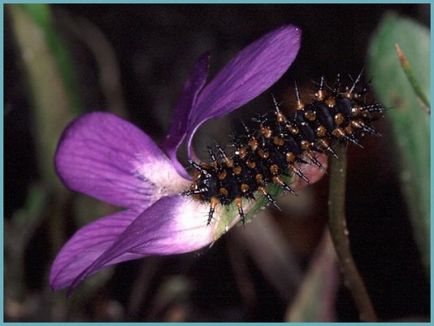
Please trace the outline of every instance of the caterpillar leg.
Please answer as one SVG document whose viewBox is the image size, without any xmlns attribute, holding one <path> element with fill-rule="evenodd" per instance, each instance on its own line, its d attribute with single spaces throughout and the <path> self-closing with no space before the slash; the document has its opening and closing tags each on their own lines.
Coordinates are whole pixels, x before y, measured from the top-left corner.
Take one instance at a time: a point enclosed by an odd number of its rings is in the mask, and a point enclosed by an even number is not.
<svg viewBox="0 0 434 326">
<path fill-rule="evenodd" d="M 199 189 L 189 190 L 182 192 L 182 195 L 186 196 L 190 196 L 195 195 L 202 194 L 208 191 L 208 188 L 203 188 Z"/>
<path fill-rule="evenodd" d="M 274 183 L 278 184 L 279 185 L 285 190 L 290 193 L 294 195 L 296 195 L 296 192 L 278 176 L 274 176 L 273 179 Z"/>
<path fill-rule="evenodd" d="M 309 150 L 304 152 L 304 155 L 309 158 L 310 162 L 314 164 L 316 166 L 320 168 L 324 167 L 323 166 L 318 160 L 314 154 L 313 154 L 311 150 Z"/>
<path fill-rule="evenodd" d="M 239 215 L 241 218 L 242 223 L 244 226 L 245 222 L 245 217 L 244 212 L 242 206 L 242 201 L 241 197 L 236 197 L 235 200 L 235 202 L 238 208 Z"/>
<path fill-rule="evenodd" d="M 293 172 L 304 181 L 309 184 L 310 182 L 308 178 L 301 172 L 301 170 L 296 167 L 292 164 L 290 164 L 289 167 L 292 172 Z"/>
<path fill-rule="evenodd" d="M 267 192 L 265 188 L 261 186 L 262 187 L 258 187 L 258 189 L 266 198 L 271 204 L 281 211 L 281 209 L 278 205 L 277 203 L 271 195 Z"/>
<path fill-rule="evenodd" d="M 201 166 L 195 162 L 191 160 L 189 160 L 188 163 L 194 168 L 199 171 L 207 177 L 210 177 L 211 176 L 208 171 Z"/>
<path fill-rule="evenodd" d="M 208 216 L 207 224 L 208 226 L 211 222 L 212 221 L 216 206 L 221 202 L 216 197 L 212 197 L 210 201 L 210 208 Z"/>
</svg>

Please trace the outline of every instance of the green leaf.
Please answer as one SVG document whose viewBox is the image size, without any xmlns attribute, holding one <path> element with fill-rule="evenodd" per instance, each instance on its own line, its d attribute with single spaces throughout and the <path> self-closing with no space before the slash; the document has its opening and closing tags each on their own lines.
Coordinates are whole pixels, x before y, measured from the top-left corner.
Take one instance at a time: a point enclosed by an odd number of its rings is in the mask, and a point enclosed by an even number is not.
<svg viewBox="0 0 434 326">
<path fill-rule="evenodd" d="M 79 97 L 67 87 L 73 81 L 72 72 L 73 66 L 61 41 L 51 21 L 51 15 L 48 5 L 10 5 L 5 6 L 11 18 L 11 24 L 19 55 L 19 63 L 22 65 L 25 81 L 31 95 L 32 115 L 33 119 L 32 126 L 32 131 L 36 141 L 38 160 L 41 175 L 44 181 L 55 187 L 61 188 L 60 183 L 54 173 L 53 159 L 57 143 L 65 126 L 72 118 Z"/>
<path fill-rule="evenodd" d="M 53 22 L 50 8 L 48 4 L 24 4 L 20 6 L 29 16 L 44 34 L 46 44 L 52 53 L 67 92 L 68 99 L 70 103 L 70 109 L 73 114 L 76 115 L 82 113 L 80 100 L 78 94 L 79 94 L 73 61 L 68 48 L 64 43 Z"/>
<path fill-rule="evenodd" d="M 338 269 L 334 247 L 329 234 L 328 230 L 325 230 L 320 245 L 319 245 L 306 273 L 303 281 L 300 285 L 298 292 L 288 309 L 286 315 L 286 321 L 291 322 L 333 322 L 335 318 L 335 298 L 339 284 L 338 278 Z"/>
<path fill-rule="evenodd" d="M 420 248 L 425 265 L 429 267 L 429 228 L 430 162 L 430 118 L 401 66 L 394 46 L 397 42 L 407 57 L 420 89 L 429 101 L 430 79 L 430 36 L 427 28 L 412 20 L 389 13 L 384 16 L 371 41 L 368 54 L 368 67 L 369 75 L 373 77 L 373 86 L 377 97 L 386 107 L 391 108 L 386 114 L 392 125 L 396 148 L 400 155 L 400 177 L 403 190 L 414 228 L 415 238 Z"/>
</svg>

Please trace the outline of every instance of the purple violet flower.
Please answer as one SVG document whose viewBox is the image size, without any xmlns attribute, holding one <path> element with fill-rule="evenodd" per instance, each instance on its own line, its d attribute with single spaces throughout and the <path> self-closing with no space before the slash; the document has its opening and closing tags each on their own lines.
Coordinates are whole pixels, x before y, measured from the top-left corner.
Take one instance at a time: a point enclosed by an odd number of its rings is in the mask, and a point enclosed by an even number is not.
<svg viewBox="0 0 434 326">
<path fill-rule="evenodd" d="M 244 49 L 221 70 L 213 80 L 206 84 L 209 56 L 205 55 L 198 60 L 175 108 L 173 123 L 163 144 L 159 148 L 150 137 L 133 125 L 109 113 L 97 112 L 87 114 L 73 121 L 64 132 L 57 149 L 55 160 L 56 171 L 63 182 L 69 189 L 80 192 L 125 209 L 99 219 L 79 229 L 63 247 L 52 265 L 50 276 L 51 287 L 55 290 L 66 288 L 72 289 L 85 278 L 106 267 L 125 261 L 152 255 L 165 255 L 189 252 L 199 249 L 215 241 L 222 233 L 219 218 L 224 208 L 218 207 L 214 215 L 216 220 L 207 226 L 208 204 L 199 202 L 180 194 L 190 185 L 190 178 L 184 168 L 178 161 L 176 155 L 179 146 L 186 140 L 188 153 L 191 153 L 191 141 L 195 132 L 202 123 L 212 118 L 222 116 L 238 108 L 260 94 L 278 80 L 293 62 L 299 49 L 301 32 L 298 28 L 288 25 L 268 33 Z M 306 166 L 304 173 L 314 181 L 320 177 L 318 170 Z M 235 212 L 231 221 L 225 225 L 225 230 L 238 223 L 239 217 Z"/>
</svg>

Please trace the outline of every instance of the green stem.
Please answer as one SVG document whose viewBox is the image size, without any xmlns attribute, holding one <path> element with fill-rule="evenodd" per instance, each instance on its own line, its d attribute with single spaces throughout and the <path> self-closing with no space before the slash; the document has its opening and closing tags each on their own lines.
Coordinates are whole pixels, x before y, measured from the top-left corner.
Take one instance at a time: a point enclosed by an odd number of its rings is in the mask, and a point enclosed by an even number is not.
<svg viewBox="0 0 434 326">
<path fill-rule="evenodd" d="M 329 212 L 329 226 L 332 238 L 335 248 L 344 276 L 347 285 L 352 295 L 360 314 L 359 318 L 362 321 L 374 322 L 378 320 L 374 309 L 369 297 L 363 281 L 356 266 L 351 253 L 345 214 L 346 164 L 346 145 L 339 144 L 335 149 L 339 159 L 332 159 L 330 166 Z"/>
</svg>

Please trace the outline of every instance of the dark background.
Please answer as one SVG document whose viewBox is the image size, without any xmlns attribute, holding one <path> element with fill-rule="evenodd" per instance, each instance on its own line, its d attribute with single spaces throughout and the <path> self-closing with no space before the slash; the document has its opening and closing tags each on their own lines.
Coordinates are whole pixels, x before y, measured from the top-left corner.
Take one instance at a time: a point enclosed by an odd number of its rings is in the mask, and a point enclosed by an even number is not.
<svg viewBox="0 0 434 326">
<path fill-rule="evenodd" d="M 272 88 L 272 92 L 289 107 L 293 80 L 297 80 L 303 90 L 312 89 L 311 80 L 317 80 L 322 74 L 332 79 L 337 73 L 357 75 L 363 67 L 370 38 L 383 14 L 389 10 L 411 17 L 429 27 L 429 5 L 382 5 L 52 5 L 56 26 L 66 42 L 74 59 L 84 111 L 103 110 L 111 105 L 124 107 L 130 119 L 157 140 L 161 140 L 170 123 L 171 110 L 195 60 L 205 51 L 211 51 L 211 77 L 239 50 L 268 31 L 287 23 L 298 25 L 303 30 L 301 51 L 286 75 Z M 80 303 L 81 310 L 68 315 L 69 320 L 97 321 L 102 320 L 168 320 L 169 305 L 156 309 L 162 285 L 178 276 L 192 286 L 177 299 L 189 308 L 182 320 L 189 321 L 282 321 L 291 296 L 283 298 L 246 252 L 243 261 L 252 281 L 256 300 L 246 303 L 234 272 L 239 261 L 230 255 L 238 236 L 229 233 L 209 249 L 199 253 L 168 257 L 153 257 L 116 266 L 113 276 L 105 285 Z M 396 160 L 386 119 L 376 124 L 383 137 L 364 139 L 365 149 L 351 148 L 349 155 L 347 211 L 353 253 L 381 320 L 427 319 L 429 315 L 429 284 L 422 267 L 397 177 Z M 5 16 L 5 218 L 9 219 L 24 204 L 29 184 L 38 178 L 32 127 L 31 106 L 12 33 Z M 309 190 L 313 197 L 306 216 L 281 216 L 274 211 L 271 221 L 282 228 L 302 270 L 306 268 L 321 235 L 327 218 L 327 176 Z M 26 286 L 29 294 L 47 291 L 47 269 L 53 257 L 47 255 L 43 222 L 34 235 L 27 251 L 25 268 Z M 101 87 L 98 79 L 100 54 L 94 52 L 86 39 L 92 36 L 89 24 L 98 30 L 107 41 L 120 71 L 120 92 L 110 99 Z M 231 116 L 209 124 L 208 132 L 197 137 L 198 146 L 219 135 L 211 133 L 225 126 L 236 130 L 239 117 L 270 106 L 270 96 L 268 92 Z M 341 285 L 337 300 L 337 320 L 342 321 L 356 321 L 358 316 L 348 291 Z M 7 320 L 49 321 L 42 307 L 17 318 L 6 315 Z M 132 298 L 133 287 L 142 284 L 146 290 Z M 72 225 L 68 235 L 77 227 Z M 131 311 L 132 299 L 136 307 Z"/>
</svg>

